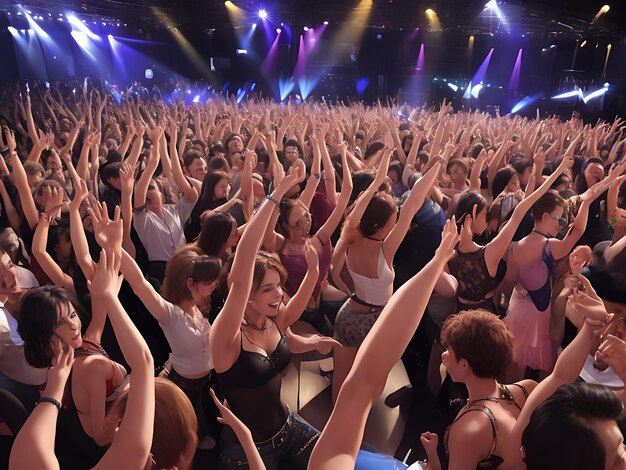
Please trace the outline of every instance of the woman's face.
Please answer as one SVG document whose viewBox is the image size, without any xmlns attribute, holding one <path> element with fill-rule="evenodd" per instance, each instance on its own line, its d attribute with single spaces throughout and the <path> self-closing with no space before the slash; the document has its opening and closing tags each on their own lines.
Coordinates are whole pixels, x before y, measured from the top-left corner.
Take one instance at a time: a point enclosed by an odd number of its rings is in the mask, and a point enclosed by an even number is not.
<svg viewBox="0 0 626 470">
<path fill-rule="evenodd" d="M 218 284 L 216 280 L 211 281 L 207 281 L 195 282 L 189 277 L 188 284 L 189 290 L 192 296 L 192 298 L 196 306 L 202 311 L 208 310 L 210 306 L 210 298 Z"/>
<path fill-rule="evenodd" d="M 62 165 L 60 157 L 54 152 L 52 152 L 48 159 L 46 161 L 46 169 L 50 171 L 51 171 L 52 174 L 57 174 L 62 173 Z"/>
<path fill-rule="evenodd" d="M 238 136 L 234 136 L 230 141 L 228 145 L 228 153 L 231 155 L 235 153 L 240 153 L 242 152 L 244 148 L 242 139 Z"/>
<path fill-rule="evenodd" d="M 3 253 L 0 257 L 0 280 L 1 282 L 0 287 L 7 290 L 11 292 L 19 292 L 21 288 L 15 267 L 11 259 L 7 253 Z"/>
<path fill-rule="evenodd" d="M 309 232 L 311 228 L 312 221 L 311 216 L 307 209 L 299 205 L 296 205 L 289 211 L 287 223 L 287 233 L 289 241 L 296 243 L 304 243 L 309 237 Z"/>
<path fill-rule="evenodd" d="M 213 192 L 214 200 L 225 199 L 227 198 L 230 191 L 230 185 L 228 179 L 222 178 L 215 186 Z"/>
<path fill-rule="evenodd" d="M 594 185 L 598 182 L 603 180 L 605 176 L 604 169 L 603 165 L 599 163 L 592 163 L 587 166 L 584 172 L 584 174 L 588 187 L 592 187 Z"/>
<path fill-rule="evenodd" d="M 237 224 L 233 221 L 231 232 L 227 240 L 226 245 L 227 250 L 233 248 L 237 243 L 239 239 L 239 236 Z"/>
<path fill-rule="evenodd" d="M 248 303 L 249 308 L 260 315 L 272 317 L 276 316 L 283 300 L 283 293 L 281 281 L 278 272 L 273 269 L 267 269 L 262 281 L 257 291 L 250 296 Z"/>
<path fill-rule="evenodd" d="M 57 316 L 57 323 L 53 335 L 61 341 L 62 345 L 67 345 L 75 349 L 82 345 L 81 326 L 81 321 L 72 304 L 62 304 L 58 307 Z"/>
<path fill-rule="evenodd" d="M 601 420 L 593 422 L 593 427 L 596 434 L 602 442 L 605 450 L 605 470 L 626 470 L 626 450 L 624 446 L 624 440 L 619 428 L 615 420 Z"/>
<path fill-rule="evenodd" d="M 466 169 L 462 166 L 457 164 L 453 164 L 450 168 L 450 176 L 455 186 L 462 186 L 466 184 L 467 174 Z"/>
<path fill-rule="evenodd" d="M 514 173 L 508 183 L 505 189 L 505 191 L 509 193 L 514 193 L 521 189 L 520 181 L 519 177 L 517 173 Z"/>
</svg>

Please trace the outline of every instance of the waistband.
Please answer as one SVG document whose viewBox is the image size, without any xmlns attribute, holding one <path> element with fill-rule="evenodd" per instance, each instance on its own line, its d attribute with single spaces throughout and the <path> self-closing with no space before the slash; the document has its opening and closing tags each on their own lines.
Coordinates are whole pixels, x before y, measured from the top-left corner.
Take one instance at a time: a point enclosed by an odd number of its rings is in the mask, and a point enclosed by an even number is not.
<svg viewBox="0 0 626 470">
<path fill-rule="evenodd" d="M 382 310 L 383 309 L 385 305 L 378 305 L 369 303 L 359 298 L 354 292 L 350 298 L 357 303 L 363 306 L 368 307 L 374 309 L 378 309 Z"/>
<path fill-rule="evenodd" d="M 194 379 L 184 377 L 177 373 L 173 367 L 172 367 L 170 371 L 163 370 L 162 376 L 172 381 L 183 390 L 193 391 L 204 390 L 209 387 L 210 383 L 211 371 L 206 376 Z"/>
</svg>

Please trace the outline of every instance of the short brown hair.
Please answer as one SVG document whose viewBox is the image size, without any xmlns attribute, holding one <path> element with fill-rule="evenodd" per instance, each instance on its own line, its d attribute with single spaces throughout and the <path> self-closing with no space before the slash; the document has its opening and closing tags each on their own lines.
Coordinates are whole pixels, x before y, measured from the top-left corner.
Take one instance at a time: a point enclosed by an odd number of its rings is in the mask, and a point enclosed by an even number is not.
<svg viewBox="0 0 626 470">
<path fill-rule="evenodd" d="M 198 247 L 193 245 L 186 245 L 175 252 L 168 262 L 166 268 L 164 281 L 161 289 L 161 293 L 164 299 L 174 304 L 179 304 L 185 300 L 189 300 L 193 297 L 187 286 L 187 279 L 191 278 L 195 282 L 204 282 L 217 280 L 221 271 L 221 264 L 220 260 L 214 257 L 205 255 L 203 251 Z"/>
<path fill-rule="evenodd" d="M 482 378 L 494 378 L 499 379 L 503 377 L 512 360 L 514 338 L 502 320 L 492 313 L 482 309 L 462 311 L 448 318 L 443 325 L 441 333 L 441 341 L 444 347 L 452 349 L 457 359 L 466 359 L 476 376 Z"/>
<path fill-rule="evenodd" d="M 567 201 L 556 191 L 551 189 L 546 192 L 538 201 L 534 203 L 531 209 L 534 221 L 540 221 L 542 218 L 544 213 L 550 213 L 558 207 L 565 207 Z"/>
<path fill-rule="evenodd" d="M 252 291 L 251 292 L 253 295 L 259 288 L 267 271 L 269 270 L 273 270 L 277 272 L 279 276 L 281 284 L 284 284 L 287 278 L 287 272 L 281 263 L 275 257 L 263 252 L 259 252 L 256 257 L 254 268 Z"/>
</svg>

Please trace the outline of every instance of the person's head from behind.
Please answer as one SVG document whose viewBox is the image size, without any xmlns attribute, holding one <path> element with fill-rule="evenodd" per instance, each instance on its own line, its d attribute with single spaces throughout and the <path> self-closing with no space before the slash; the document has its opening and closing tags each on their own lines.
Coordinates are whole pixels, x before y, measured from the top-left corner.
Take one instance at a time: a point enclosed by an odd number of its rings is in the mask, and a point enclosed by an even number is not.
<svg viewBox="0 0 626 470">
<path fill-rule="evenodd" d="M 566 202 L 555 190 L 549 190 L 532 206 L 531 210 L 535 225 L 536 230 L 552 237 L 556 236 L 566 225 L 566 221 L 563 216 Z"/>
<path fill-rule="evenodd" d="M 44 178 L 46 171 L 40 163 L 31 161 L 27 161 L 23 164 L 26 175 L 29 187 L 33 190 Z"/>
<path fill-rule="evenodd" d="M 238 240 L 238 227 L 234 218 L 229 213 L 213 212 L 203 222 L 199 236 L 197 240 L 197 245 L 206 255 L 218 257 L 232 249 L 236 244 Z"/>
<path fill-rule="evenodd" d="M 616 421 L 622 413 L 623 404 L 616 394 L 603 386 L 581 383 L 573 383 L 561 386 L 557 391 L 534 410 L 522 436 L 522 457 L 528 470 L 551 470 L 557 468 L 600 470 L 626 470 L 626 454 L 622 435 Z"/>
<path fill-rule="evenodd" d="M 472 233 L 479 235 L 483 234 L 487 228 L 488 224 L 487 216 L 488 212 L 487 201 L 481 194 L 475 191 L 465 191 L 460 197 L 457 203 L 455 214 L 457 224 L 462 225 L 466 217 L 472 217 Z"/>
<path fill-rule="evenodd" d="M 533 162 L 522 153 L 514 153 L 509 159 L 509 165 L 514 168 L 518 175 L 520 184 L 524 187 L 526 186 L 529 180 L 532 170 L 533 166 Z"/>
<path fill-rule="evenodd" d="M 507 166 L 500 169 L 495 174 L 492 185 L 492 191 L 494 199 L 503 192 L 508 193 L 514 193 L 521 188 L 519 176 L 513 167 Z"/>
<path fill-rule="evenodd" d="M 180 470 L 189 470 L 192 466 L 198 440 L 197 435 L 197 419 L 192 405 L 189 399 L 179 387 L 169 380 L 155 377 L 155 412 L 152 444 L 146 465 L 144 470 L 156 470 L 176 468 Z M 105 422 L 105 427 L 113 431 L 118 428 L 124 417 L 128 401 L 128 392 L 124 392 L 114 403 L 108 413 Z"/>
<path fill-rule="evenodd" d="M 257 316 L 275 317 L 277 314 L 283 299 L 283 292 L 282 287 L 287 278 L 287 272 L 280 262 L 272 256 L 265 253 L 259 252 L 256 257 L 253 273 L 253 282 L 251 292 L 248 301 L 247 311 L 251 311 Z"/>
<path fill-rule="evenodd" d="M 398 210 L 393 197 L 386 192 L 378 191 L 373 196 L 362 216 L 359 225 L 359 231 L 365 237 L 369 237 L 382 240 L 388 236 L 396 222 Z"/>
<path fill-rule="evenodd" d="M 164 299 L 178 306 L 185 302 L 192 301 L 201 310 L 207 310 L 210 306 L 210 297 L 217 286 L 217 282 L 221 271 L 221 261 L 213 256 L 206 256 L 199 247 L 188 245 L 177 250 L 167 263 L 163 284 L 161 292 Z"/>
<path fill-rule="evenodd" d="M 442 355 L 442 362 L 455 382 L 463 382 L 472 375 L 481 378 L 502 379 L 512 359 L 514 338 L 502 320 L 492 313 L 482 309 L 462 311 L 450 317 L 444 322 L 441 333 L 441 343 L 446 350 Z"/>
<path fill-rule="evenodd" d="M 208 171 L 207 164 L 203 154 L 199 150 L 192 149 L 185 153 L 183 157 L 183 169 L 186 175 L 202 182 Z"/>
<path fill-rule="evenodd" d="M 81 309 L 75 296 L 69 291 L 63 288 L 55 286 L 42 286 L 28 291 L 21 300 L 18 318 L 18 331 L 24 342 L 24 351 L 27 362 L 33 367 L 44 368 L 50 367 L 53 357 L 63 348 L 68 347 L 77 348 L 82 345 L 82 337 L 81 332 L 82 322 L 78 313 Z"/>
<path fill-rule="evenodd" d="M 120 162 L 113 162 L 108 164 L 101 167 L 100 174 L 101 179 L 103 183 L 110 187 L 119 191 L 121 191 L 121 181 L 120 174 L 122 163 Z"/>
</svg>

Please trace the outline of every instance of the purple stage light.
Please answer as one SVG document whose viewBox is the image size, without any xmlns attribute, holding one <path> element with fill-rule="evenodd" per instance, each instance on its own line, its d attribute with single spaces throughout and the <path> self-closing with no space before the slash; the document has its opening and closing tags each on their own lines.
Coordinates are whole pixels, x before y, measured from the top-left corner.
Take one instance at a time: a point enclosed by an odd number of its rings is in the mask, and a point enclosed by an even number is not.
<svg viewBox="0 0 626 470">
<path fill-rule="evenodd" d="M 510 79 L 508 86 L 509 90 L 516 90 L 519 85 L 519 80 L 521 68 L 521 64 L 523 49 L 520 47 L 517 57 Z"/>
<path fill-rule="evenodd" d="M 263 19 L 264 20 L 268 18 L 268 14 L 266 10 L 264 9 L 260 9 L 258 13 L 259 18 Z"/>
<path fill-rule="evenodd" d="M 417 63 L 417 70 L 420 71 L 424 69 L 424 61 L 425 63 L 424 54 L 424 46 L 423 42 L 420 46 L 420 48 Z"/>
<path fill-rule="evenodd" d="M 358 94 L 358 95 L 362 95 L 365 91 L 367 88 L 369 84 L 369 79 L 366 77 L 362 77 L 357 79 L 356 84 L 356 90 Z"/>
</svg>

